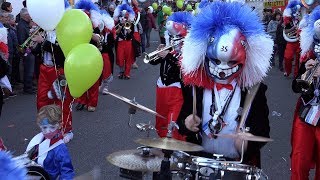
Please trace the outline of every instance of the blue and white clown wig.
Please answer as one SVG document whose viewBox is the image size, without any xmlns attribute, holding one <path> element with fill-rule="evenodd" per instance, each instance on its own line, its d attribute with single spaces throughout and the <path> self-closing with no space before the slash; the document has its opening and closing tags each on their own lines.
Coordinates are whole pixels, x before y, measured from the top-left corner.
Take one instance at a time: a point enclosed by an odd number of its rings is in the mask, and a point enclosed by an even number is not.
<svg viewBox="0 0 320 180">
<path fill-rule="evenodd" d="M 305 16 L 304 20 L 305 22 L 304 23 L 305 25 L 301 28 L 300 39 L 301 55 L 303 56 L 310 51 L 313 51 L 314 39 L 320 40 L 320 6 L 317 6 L 312 12 L 312 13 L 307 16 Z"/>
<path fill-rule="evenodd" d="M 133 9 L 130 5 L 126 4 L 121 4 L 123 5 L 118 5 L 115 10 L 114 13 L 113 17 L 115 21 L 118 21 L 120 17 L 122 17 L 132 22 L 134 21 L 135 17 L 135 13 Z"/>
<path fill-rule="evenodd" d="M 175 12 L 167 18 L 166 24 L 166 28 L 170 35 L 176 35 L 185 36 L 187 33 L 187 29 L 189 29 L 190 28 L 193 16 L 190 12 Z"/>
<path fill-rule="evenodd" d="M 289 0 L 288 3 L 288 4 L 285 9 L 283 13 L 283 17 L 293 17 L 298 15 L 302 6 L 303 6 L 301 2 L 299 1 L 301 0 Z"/>
<path fill-rule="evenodd" d="M 80 0 L 73 6 L 77 9 L 81 9 L 89 16 L 94 28 L 98 28 L 97 27 L 101 30 L 103 29 L 103 25 L 102 16 L 98 7 L 90 0 Z"/>
<path fill-rule="evenodd" d="M 212 88 L 215 81 L 213 77 L 226 78 L 231 76 L 238 72 L 237 76 L 238 84 L 243 88 L 248 88 L 262 81 L 266 76 L 270 66 L 270 60 L 273 50 L 273 40 L 264 32 L 264 27 L 257 14 L 249 7 L 237 2 L 228 3 L 219 1 L 209 3 L 198 15 L 194 17 L 189 31 L 184 41 L 184 45 L 182 49 L 182 54 L 183 58 L 180 63 L 185 83 L 200 86 L 207 88 Z M 242 59 L 241 63 L 231 69 L 212 67 L 214 63 L 207 59 L 220 59 L 218 58 L 226 59 L 230 62 L 234 61 L 234 58 Z M 221 44 L 227 44 L 227 46 L 221 46 Z M 238 57 L 240 52 L 242 57 Z M 225 70 L 227 72 L 219 74 Z"/>
<path fill-rule="evenodd" d="M 103 23 L 104 23 L 104 27 L 111 31 L 113 29 L 115 25 L 114 20 L 110 15 L 109 13 L 105 11 L 101 11 Z"/>
<path fill-rule="evenodd" d="M 17 162 L 13 159 L 11 154 L 9 152 L 1 151 L 0 152 L 0 180 L 13 180 L 17 179 L 18 180 L 24 180 L 28 177 L 26 177 L 27 172 L 25 168 L 26 167 L 23 167 L 19 166 L 18 162 Z"/>
</svg>

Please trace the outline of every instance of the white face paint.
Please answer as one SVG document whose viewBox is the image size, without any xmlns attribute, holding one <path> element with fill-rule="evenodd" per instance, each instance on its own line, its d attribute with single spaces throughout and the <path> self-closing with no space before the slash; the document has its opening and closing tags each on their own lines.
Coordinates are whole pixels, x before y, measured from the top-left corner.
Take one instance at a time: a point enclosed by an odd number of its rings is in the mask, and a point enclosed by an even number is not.
<svg viewBox="0 0 320 180">
<path fill-rule="evenodd" d="M 40 128 L 43 134 L 46 134 L 51 133 L 57 130 L 58 128 L 59 130 L 59 124 L 55 124 L 53 125 L 50 124 L 46 125 L 40 125 Z"/>
</svg>

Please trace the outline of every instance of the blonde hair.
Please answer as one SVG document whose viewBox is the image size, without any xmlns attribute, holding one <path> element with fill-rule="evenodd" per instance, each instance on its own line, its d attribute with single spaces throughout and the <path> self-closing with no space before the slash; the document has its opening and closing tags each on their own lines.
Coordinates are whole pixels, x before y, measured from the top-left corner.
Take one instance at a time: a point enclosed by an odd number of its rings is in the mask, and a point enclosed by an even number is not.
<svg viewBox="0 0 320 180">
<path fill-rule="evenodd" d="M 50 124 L 54 124 L 61 123 L 62 119 L 62 112 L 60 107 L 56 105 L 52 104 L 53 105 L 48 105 L 41 107 L 37 115 L 37 124 L 40 124 L 43 119 L 47 118 Z"/>
</svg>

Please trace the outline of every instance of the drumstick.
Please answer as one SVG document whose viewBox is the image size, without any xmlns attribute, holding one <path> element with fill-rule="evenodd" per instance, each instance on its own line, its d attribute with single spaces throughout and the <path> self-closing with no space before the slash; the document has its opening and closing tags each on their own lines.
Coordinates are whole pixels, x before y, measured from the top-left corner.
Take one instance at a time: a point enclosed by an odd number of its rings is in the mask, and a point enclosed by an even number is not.
<svg viewBox="0 0 320 180">
<path fill-rule="evenodd" d="M 239 125 L 238 127 L 238 131 L 240 130 L 244 130 L 243 129 L 245 125 L 245 122 L 249 113 L 253 100 L 254 99 L 257 92 L 259 88 L 260 84 L 259 82 L 258 84 L 257 84 L 251 88 L 247 94 L 242 111 L 242 112 Z"/>
<path fill-rule="evenodd" d="M 193 118 L 195 122 L 195 117 L 197 113 L 196 108 L 196 88 L 197 87 L 193 86 Z"/>
</svg>

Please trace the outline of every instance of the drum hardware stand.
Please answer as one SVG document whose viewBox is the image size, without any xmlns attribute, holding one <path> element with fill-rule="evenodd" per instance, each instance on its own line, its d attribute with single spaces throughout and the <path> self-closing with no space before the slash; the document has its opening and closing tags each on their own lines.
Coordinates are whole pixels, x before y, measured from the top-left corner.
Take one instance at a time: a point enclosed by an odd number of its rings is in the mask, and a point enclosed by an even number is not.
<svg viewBox="0 0 320 180">
<path fill-rule="evenodd" d="M 170 159 L 173 152 L 172 150 L 164 150 L 163 148 L 162 152 L 164 153 L 164 158 L 161 163 L 161 166 L 159 174 L 159 180 L 172 180 L 172 176 L 170 168 Z M 169 125 L 168 123 L 168 127 L 167 138 L 172 138 L 172 134 L 174 129 L 179 129 L 179 127 L 173 120 L 173 114 L 171 114 L 171 119 Z"/>
<path fill-rule="evenodd" d="M 131 123 L 133 114 L 135 114 L 137 110 L 137 108 L 133 106 L 130 106 L 128 110 L 129 118 L 128 124 L 130 128 L 131 127 L 132 127 Z M 136 104 L 138 103 L 135 101 L 135 96 L 132 101 L 131 99 L 131 103 Z"/>
<path fill-rule="evenodd" d="M 151 121 L 149 121 L 149 124 L 141 123 L 136 124 L 137 129 L 141 131 L 147 132 L 147 136 L 148 138 L 150 134 L 150 130 L 154 130 L 157 131 L 153 125 L 151 125 Z"/>
</svg>

